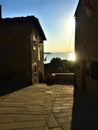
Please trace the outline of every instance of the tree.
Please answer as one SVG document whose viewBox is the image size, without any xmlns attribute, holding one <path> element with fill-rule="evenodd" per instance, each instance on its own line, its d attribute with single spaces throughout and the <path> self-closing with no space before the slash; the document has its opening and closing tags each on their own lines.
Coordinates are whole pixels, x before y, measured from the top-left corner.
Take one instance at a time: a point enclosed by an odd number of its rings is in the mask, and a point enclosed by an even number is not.
<svg viewBox="0 0 98 130">
<path fill-rule="evenodd" d="M 63 67 L 63 63 L 61 59 L 57 57 L 58 58 L 53 58 L 50 62 L 50 66 L 51 70 L 57 71 Z"/>
<path fill-rule="evenodd" d="M 63 64 L 63 72 L 68 72 L 69 65 L 69 61 L 67 60 L 62 60 Z"/>
<path fill-rule="evenodd" d="M 74 66 L 75 66 L 73 61 L 63 60 L 61 60 L 61 59 L 57 57 L 58 58 L 53 58 L 50 62 L 49 64 L 45 65 L 45 72 L 48 73 L 54 72 L 61 73 L 59 72 L 64 73 L 70 72 L 68 73 L 74 73 Z"/>
</svg>

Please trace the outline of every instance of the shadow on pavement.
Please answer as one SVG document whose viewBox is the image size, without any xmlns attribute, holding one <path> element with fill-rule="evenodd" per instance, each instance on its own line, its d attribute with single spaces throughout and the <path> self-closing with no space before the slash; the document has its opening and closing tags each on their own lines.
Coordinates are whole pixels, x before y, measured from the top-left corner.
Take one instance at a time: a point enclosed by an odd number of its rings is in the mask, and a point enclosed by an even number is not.
<svg viewBox="0 0 98 130">
<path fill-rule="evenodd" d="M 32 84 L 14 84 L 8 85 L 10 84 L 6 83 L 5 84 L 0 86 L 0 96 L 2 96 L 6 94 L 9 94 L 10 93 L 18 90 L 28 86 Z"/>
<path fill-rule="evenodd" d="M 73 98 L 74 102 L 73 106 L 72 121 L 72 126 L 71 130 L 98 130 L 98 102 L 95 98 L 94 100 L 93 98 L 86 94 L 86 92 L 80 91 L 82 92 L 78 91 L 77 91 L 75 92 L 74 93 L 74 100 Z"/>
<path fill-rule="evenodd" d="M 58 80 L 54 78 L 50 78 L 52 79 L 47 79 L 47 81 L 45 83 L 49 86 L 57 84 L 62 85 L 74 85 L 74 82 L 73 81 L 63 80 Z"/>
</svg>

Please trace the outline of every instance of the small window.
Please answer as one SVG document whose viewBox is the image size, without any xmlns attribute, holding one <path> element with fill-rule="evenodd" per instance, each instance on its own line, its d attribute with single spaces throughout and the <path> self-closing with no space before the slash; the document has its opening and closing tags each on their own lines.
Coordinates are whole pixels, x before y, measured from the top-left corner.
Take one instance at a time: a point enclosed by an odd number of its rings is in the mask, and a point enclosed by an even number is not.
<svg viewBox="0 0 98 130">
<path fill-rule="evenodd" d="M 33 50 L 36 50 L 36 44 L 33 44 Z"/>
<path fill-rule="evenodd" d="M 33 35 L 33 41 L 36 41 L 36 35 Z"/>
<path fill-rule="evenodd" d="M 37 65 L 34 65 L 34 71 L 36 74 L 37 69 Z"/>
<path fill-rule="evenodd" d="M 33 41 L 33 43 L 36 43 L 36 41 Z"/>
<path fill-rule="evenodd" d="M 98 79 L 98 62 L 94 61 L 92 61 L 91 64 L 91 77 L 95 79 Z"/>
<path fill-rule="evenodd" d="M 38 60 L 39 62 L 41 57 L 39 56 L 41 55 L 40 52 L 40 47 L 38 47 Z"/>
</svg>

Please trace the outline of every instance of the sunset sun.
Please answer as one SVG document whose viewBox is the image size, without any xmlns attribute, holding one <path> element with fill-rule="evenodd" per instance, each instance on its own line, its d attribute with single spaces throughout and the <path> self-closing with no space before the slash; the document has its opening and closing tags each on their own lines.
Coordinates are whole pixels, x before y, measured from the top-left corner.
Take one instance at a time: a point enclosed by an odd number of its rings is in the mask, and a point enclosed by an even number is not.
<svg viewBox="0 0 98 130">
<path fill-rule="evenodd" d="M 69 60 L 71 61 L 75 61 L 76 59 L 75 53 L 71 53 L 69 56 Z"/>
</svg>

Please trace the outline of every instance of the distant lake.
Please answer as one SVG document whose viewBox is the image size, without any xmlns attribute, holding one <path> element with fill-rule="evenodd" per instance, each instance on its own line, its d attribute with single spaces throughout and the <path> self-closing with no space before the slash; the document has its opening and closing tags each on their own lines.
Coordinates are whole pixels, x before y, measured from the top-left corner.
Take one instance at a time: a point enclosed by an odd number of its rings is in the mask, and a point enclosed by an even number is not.
<svg viewBox="0 0 98 130">
<path fill-rule="evenodd" d="M 69 53 L 65 52 L 45 52 L 44 55 L 44 59 L 45 59 L 47 60 L 43 63 L 50 63 L 50 62 L 53 58 L 57 58 L 57 57 L 62 59 L 63 60 L 74 60 L 72 59 L 74 55 L 74 53 L 71 53 L 67 52 Z"/>
</svg>

